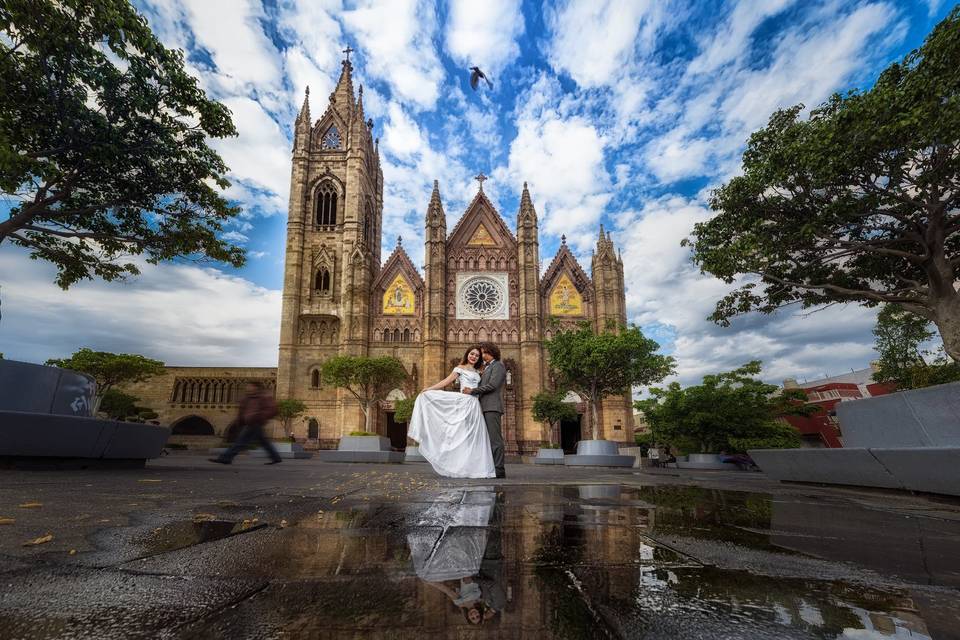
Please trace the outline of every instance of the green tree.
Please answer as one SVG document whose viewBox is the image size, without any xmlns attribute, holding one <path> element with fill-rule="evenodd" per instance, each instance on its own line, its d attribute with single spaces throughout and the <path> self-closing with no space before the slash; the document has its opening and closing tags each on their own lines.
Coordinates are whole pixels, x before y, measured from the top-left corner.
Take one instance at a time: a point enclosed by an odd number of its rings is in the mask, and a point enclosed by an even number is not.
<svg viewBox="0 0 960 640">
<path fill-rule="evenodd" d="M 936 324 L 948 355 L 960 361 L 960 296 L 955 285 L 960 258 L 960 70 L 960 7 L 956 7 L 928 36 L 923 45 L 886 69 L 869 91 L 835 95 L 801 120 L 802 104 L 773 113 L 766 128 L 752 134 L 743 157 L 743 173 L 713 192 L 710 203 L 717 216 L 695 226 L 692 239 L 694 260 L 706 271 L 729 283 L 747 273 L 740 287 L 718 302 L 711 319 L 725 326 L 734 315 L 756 310 L 767 314 L 782 306 L 797 303 L 807 307 L 848 300 L 869 305 L 893 303 Z"/>
<path fill-rule="evenodd" d="M 960 380 L 960 363 L 947 361 L 942 352 L 937 353 L 922 349 L 922 344 L 935 335 L 929 329 L 929 321 L 913 314 L 896 305 L 887 304 L 880 310 L 873 332 L 876 339 L 875 348 L 880 355 L 878 369 L 875 375 L 876 381 L 892 383 L 902 390 L 913 389 Z"/>
<path fill-rule="evenodd" d="M 532 416 L 535 421 L 545 424 L 547 435 L 544 439 L 551 445 L 556 444 L 553 439 L 554 427 L 559 423 L 566 420 L 574 420 L 578 417 L 575 407 L 563 400 L 567 393 L 561 390 L 554 391 L 545 390 L 533 396 Z"/>
<path fill-rule="evenodd" d="M 159 414 L 151 409 L 136 405 L 140 398 L 113 388 L 103 394 L 99 409 L 100 413 L 104 414 L 111 419 L 138 422 L 155 419 Z"/>
<path fill-rule="evenodd" d="M 391 356 L 379 357 L 355 356 L 342 355 L 327 359 L 322 366 L 322 377 L 325 382 L 344 389 L 356 398 L 365 417 L 364 431 L 371 434 L 374 404 L 385 398 L 387 393 L 407 378 L 407 372 L 400 360 Z"/>
<path fill-rule="evenodd" d="M 656 440 L 703 452 L 744 451 L 749 448 L 785 448 L 798 447 L 801 441 L 799 433 L 792 427 L 776 419 L 784 415 L 809 415 L 819 408 L 815 405 L 805 405 L 806 394 L 801 391 L 778 393 L 778 387 L 763 382 L 755 377 L 761 372 L 760 361 L 752 361 L 732 371 L 704 377 L 701 385 L 682 388 L 676 381 L 665 388 L 650 388 L 651 398 L 637 402 L 636 406 L 643 411 Z"/>
<path fill-rule="evenodd" d="M 415 397 L 394 400 L 394 420 L 399 423 L 408 423 L 412 416 L 413 409 L 415 404 Z"/>
<path fill-rule="evenodd" d="M 84 347 L 68 358 L 47 360 L 46 364 L 87 374 L 93 378 L 97 385 L 97 396 L 94 406 L 94 413 L 98 412 L 105 395 L 115 387 L 119 385 L 137 383 L 164 372 L 163 362 L 135 354 L 118 354 L 96 351 Z"/>
<path fill-rule="evenodd" d="M 0 238 L 29 249 L 32 258 L 50 261 L 58 268 L 57 284 L 65 289 L 81 279 L 100 277 L 108 281 L 139 272 L 135 263 L 123 261 L 130 255 L 144 255 L 151 264 L 185 255 L 206 257 L 239 266 L 244 262 L 243 250 L 217 238 L 223 224 L 239 213 L 218 192 L 228 186 L 223 159 L 207 145 L 207 140 L 237 135 L 228 108 L 208 98 L 185 69 L 182 53 L 165 48 L 126 0 L 10 0 L 0 3 L 0 171 L 0 188 L 14 202 L 6 219 L 0 219 Z"/>
<path fill-rule="evenodd" d="M 278 418 L 280 419 L 286 437 L 292 437 L 292 421 L 297 417 L 301 415 L 307 410 L 307 406 L 303 401 L 295 399 L 285 399 L 277 401 Z"/>
<path fill-rule="evenodd" d="M 637 326 L 622 327 L 617 331 L 595 332 L 590 322 L 583 322 L 573 329 L 561 331 L 544 343 L 549 355 L 549 363 L 558 387 L 575 391 L 590 405 L 592 439 L 599 439 L 598 411 L 599 403 L 608 395 L 628 393 L 632 387 L 660 381 L 674 370 L 674 358 L 654 353 L 660 348 L 656 342 L 645 337 Z"/>
</svg>

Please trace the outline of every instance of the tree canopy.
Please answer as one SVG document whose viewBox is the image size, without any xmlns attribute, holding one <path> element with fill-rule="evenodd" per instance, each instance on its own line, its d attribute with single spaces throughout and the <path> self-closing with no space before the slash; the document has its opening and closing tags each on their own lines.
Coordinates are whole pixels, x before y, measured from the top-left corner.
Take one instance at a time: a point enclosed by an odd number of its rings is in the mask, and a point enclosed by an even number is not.
<svg viewBox="0 0 960 640">
<path fill-rule="evenodd" d="M 237 135 L 228 108 L 206 96 L 185 69 L 182 53 L 165 48 L 126 0 L 10 0 L 0 4 L 0 170 L 0 189 L 14 204 L 0 220 L 0 246 L 5 240 L 28 249 L 32 258 L 53 262 L 59 271 L 55 282 L 65 289 L 81 279 L 100 277 L 108 281 L 139 272 L 130 256 L 143 255 L 150 264 L 180 256 L 204 257 L 240 266 L 244 261 L 244 251 L 217 237 L 224 224 L 239 213 L 218 192 L 228 186 L 225 164 L 206 140 Z"/>
<path fill-rule="evenodd" d="M 324 382 L 346 390 L 358 401 L 365 417 L 364 431 L 371 434 L 374 403 L 384 399 L 391 390 L 407 378 L 408 374 L 400 360 L 391 356 L 377 357 L 341 355 L 330 358 L 322 364 L 322 378 Z"/>
<path fill-rule="evenodd" d="M 885 70 L 870 90 L 836 95 L 801 119 L 803 104 L 775 112 L 766 127 L 751 136 L 743 156 L 743 173 L 713 192 L 710 203 L 717 216 L 696 226 L 691 239 L 694 259 L 703 270 L 729 282 L 747 274 L 740 287 L 718 302 L 711 319 L 726 325 L 734 315 L 755 311 L 766 313 L 795 302 L 806 308 L 845 300 L 867 304 L 893 303 L 936 324 L 949 355 L 960 360 L 960 295 L 956 288 L 960 249 L 960 10 L 958 6 L 930 33 L 922 46 Z"/>
<path fill-rule="evenodd" d="M 642 410 L 656 440 L 662 443 L 669 443 L 687 450 L 716 453 L 745 451 L 751 448 L 791 448 L 800 446 L 800 435 L 793 427 L 775 419 L 783 415 L 808 415 L 817 409 L 817 405 L 805 405 L 806 395 L 801 391 L 785 391 L 779 395 L 777 386 L 765 383 L 755 377 L 761 372 L 760 361 L 752 361 L 735 370 L 704 377 L 701 385 L 682 388 L 676 381 L 665 388 L 650 388 L 651 398 L 636 402 L 635 406 Z"/>
<path fill-rule="evenodd" d="M 645 385 L 660 381 L 674 371 L 674 358 L 658 354 L 659 344 L 645 337 L 637 326 L 622 327 L 616 331 L 595 332 L 590 322 L 582 322 L 575 328 L 560 331 L 544 343 L 549 355 L 549 365 L 553 373 L 557 387 L 576 391 L 590 406 L 592 433 L 593 440 L 599 437 L 598 411 L 600 402 L 607 396 L 629 392 L 633 386 Z"/>
<path fill-rule="evenodd" d="M 45 364 L 87 374 L 93 378 L 97 385 L 97 398 L 93 412 L 99 411 L 102 400 L 117 385 L 137 383 L 164 372 L 164 363 L 138 354 L 116 354 L 108 352 L 94 351 L 88 348 L 82 348 L 68 358 L 47 360 Z"/>
<path fill-rule="evenodd" d="M 550 444 L 555 444 L 553 436 L 555 425 L 566 420 L 576 420 L 577 414 L 575 407 L 564 400 L 566 393 L 561 390 L 545 390 L 533 396 L 532 414 L 533 420 L 547 425 L 547 435 L 544 439 Z"/>
<path fill-rule="evenodd" d="M 307 410 L 307 406 L 303 401 L 296 399 L 283 399 L 277 401 L 277 416 L 280 420 L 286 437 L 290 437 L 293 435 L 291 425 L 293 419 L 301 415 Z"/>
<path fill-rule="evenodd" d="M 960 363 L 947 361 L 943 353 L 924 349 L 924 345 L 934 334 L 929 328 L 929 321 L 908 312 L 896 305 L 886 304 L 880 311 L 873 332 L 876 339 L 875 348 L 880 355 L 878 369 L 873 377 L 880 382 L 893 383 L 900 390 L 913 389 L 960 380 Z"/>
</svg>

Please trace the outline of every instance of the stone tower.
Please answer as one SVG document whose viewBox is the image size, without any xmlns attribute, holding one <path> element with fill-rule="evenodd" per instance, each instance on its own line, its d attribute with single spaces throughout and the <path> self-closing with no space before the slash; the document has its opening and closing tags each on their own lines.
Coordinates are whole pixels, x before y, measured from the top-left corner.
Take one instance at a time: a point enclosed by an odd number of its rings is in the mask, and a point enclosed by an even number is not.
<svg viewBox="0 0 960 640">
<path fill-rule="evenodd" d="M 325 416 L 325 421 L 356 424 L 351 413 L 360 410 L 340 392 L 321 385 L 319 369 L 321 362 L 336 354 L 366 355 L 369 349 L 371 289 L 379 270 L 383 182 L 377 143 L 372 136 L 373 120 L 365 120 L 362 85 L 356 96 L 352 84 L 352 63 L 347 59 L 323 115 L 315 123 L 310 118 L 309 91 L 295 122 L 276 397 L 302 399 L 308 406 L 307 415 Z M 330 435 L 332 425 L 325 424 L 321 430 Z"/>
</svg>

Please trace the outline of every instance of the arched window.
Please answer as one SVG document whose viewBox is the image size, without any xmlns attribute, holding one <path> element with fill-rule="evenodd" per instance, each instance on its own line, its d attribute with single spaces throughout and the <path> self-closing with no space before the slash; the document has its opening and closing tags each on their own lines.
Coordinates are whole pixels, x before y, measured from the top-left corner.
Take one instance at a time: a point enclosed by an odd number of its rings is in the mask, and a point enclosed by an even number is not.
<svg viewBox="0 0 960 640">
<path fill-rule="evenodd" d="M 399 328 L 398 328 L 394 330 L 393 335 L 393 341 L 395 342 L 399 342 L 401 338 L 401 334 Z"/>
<path fill-rule="evenodd" d="M 383 341 L 386 342 L 390 342 L 391 340 L 392 334 L 390 330 L 389 329 L 385 329 L 383 333 Z"/>
<path fill-rule="evenodd" d="M 315 289 L 322 293 L 330 293 L 331 289 L 331 278 L 329 270 L 325 267 L 321 267 L 319 271 L 317 272 L 315 282 Z"/>
<path fill-rule="evenodd" d="M 369 247 L 373 247 L 373 212 L 371 203 L 368 201 L 366 204 L 366 209 L 363 221 L 363 227 L 362 231 L 365 244 Z"/>
<path fill-rule="evenodd" d="M 315 389 L 320 387 L 320 373 L 319 369 L 314 369 L 311 373 L 311 388 Z"/>
<path fill-rule="evenodd" d="M 403 333 L 403 342 L 409 342 L 410 340 L 410 331 L 409 329 L 405 329 Z"/>
<path fill-rule="evenodd" d="M 337 225 L 337 211 L 338 197 L 337 190 L 331 182 L 327 181 L 320 185 L 316 193 L 316 221 L 318 226 L 328 228 Z"/>
<path fill-rule="evenodd" d="M 317 439 L 319 436 L 319 426 L 318 422 L 315 418 L 311 418 L 308 422 L 308 439 Z"/>
</svg>

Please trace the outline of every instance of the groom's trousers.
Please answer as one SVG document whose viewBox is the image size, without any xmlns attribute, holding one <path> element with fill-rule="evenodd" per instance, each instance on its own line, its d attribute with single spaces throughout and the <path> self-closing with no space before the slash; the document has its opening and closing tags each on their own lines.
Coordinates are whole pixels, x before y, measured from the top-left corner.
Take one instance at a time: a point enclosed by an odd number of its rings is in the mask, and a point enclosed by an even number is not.
<svg viewBox="0 0 960 640">
<path fill-rule="evenodd" d="M 501 428 L 501 423 L 502 413 L 495 411 L 488 411 L 483 413 L 484 418 L 489 437 L 494 465 L 497 477 L 501 477 L 505 476 L 505 470 L 504 466 L 505 456 L 504 443 Z"/>
</svg>

